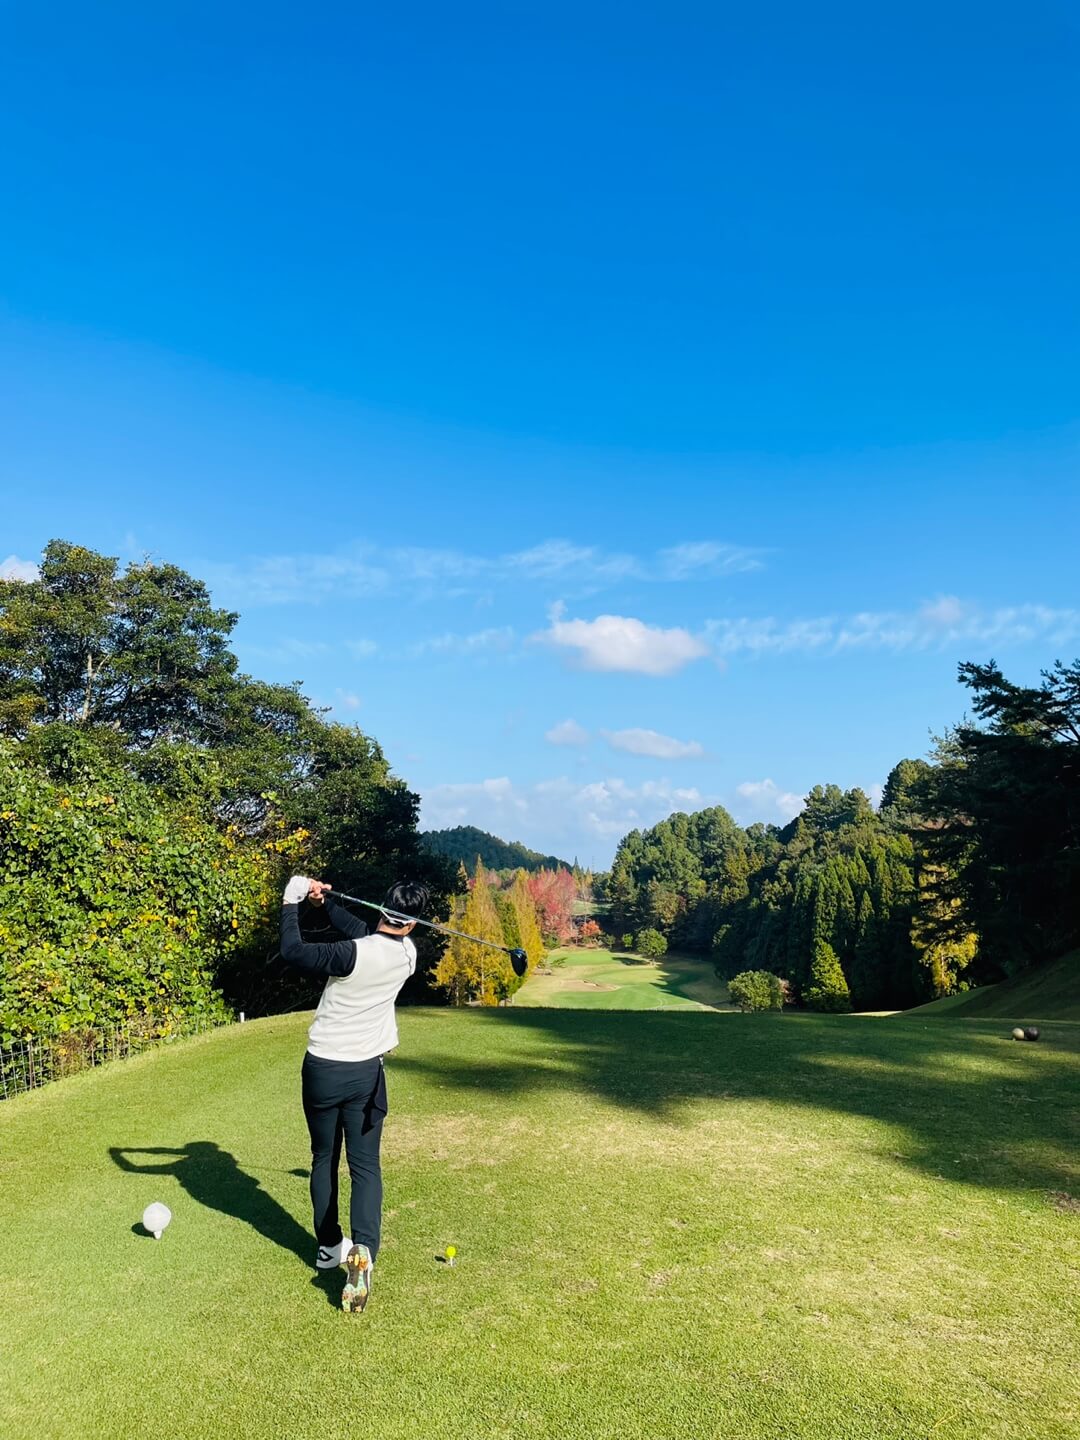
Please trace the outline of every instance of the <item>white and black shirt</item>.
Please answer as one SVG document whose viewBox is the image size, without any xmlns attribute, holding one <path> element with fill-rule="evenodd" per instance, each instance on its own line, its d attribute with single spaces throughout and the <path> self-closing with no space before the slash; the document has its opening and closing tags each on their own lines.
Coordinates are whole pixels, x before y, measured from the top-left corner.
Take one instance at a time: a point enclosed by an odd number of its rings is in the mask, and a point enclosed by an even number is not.
<svg viewBox="0 0 1080 1440">
<path fill-rule="evenodd" d="M 397 995 L 416 967 L 416 949 L 411 939 L 382 932 L 368 933 L 368 927 L 342 907 L 327 901 L 325 911 L 332 924 L 348 938 L 336 942 L 304 943 L 299 932 L 298 905 L 283 905 L 281 921 L 281 955 L 287 963 L 312 975 L 328 977 L 309 1034 L 309 1053 L 321 1058 L 339 1061 L 365 1061 L 385 1053 L 399 1043 L 394 1008 Z"/>
</svg>

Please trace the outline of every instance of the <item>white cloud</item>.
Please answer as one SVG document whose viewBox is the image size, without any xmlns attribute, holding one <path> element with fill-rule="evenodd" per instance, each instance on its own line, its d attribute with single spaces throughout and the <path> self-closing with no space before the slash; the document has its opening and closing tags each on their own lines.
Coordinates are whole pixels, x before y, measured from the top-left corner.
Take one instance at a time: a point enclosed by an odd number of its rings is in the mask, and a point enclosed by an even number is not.
<svg viewBox="0 0 1080 1440">
<path fill-rule="evenodd" d="M 555 607 L 550 628 L 534 638 L 575 653 L 582 668 L 603 671 L 621 671 L 659 676 L 671 674 L 708 653 L 707 645 L 683 628 L 665 629 L 648 625 L 636 618 L 602 614 L 593 621 L 561 619 L 561 609 Z"/>
<path fill-rule="evenodd" d="M 33 582 L 39 578 L 39 568 L 35 562 L 23 560 L 16 555 L 12 554 L 0 563 L 0 579 L 27 582 Z"/>
<path fill-rule="evenodd" d="M 637 755 L 663 759 L 684 759 L 704 756 L 704 748 L 698 741 L 681 741 L 650 729 L 630 728 L 614 732 L 605 731 L 601 732 L 614 749 Z"/>
<path fill-rule="evenodd" d="M 772 823 L 787 823 L 804 808 L 803 798 L 793 792 L 783 790 L 771 779 L 767 778 L 760 781 L 747 781 L 736 786 L 736 794 L 742 803 L 735 806 L 738 819 L 745 824 L 761 821 Z"/>
<path fill-rule="evenodd" d="M 355 711 L 361 707 L 362 702 L 359 696 L 353 693 L 338 689 L 336 692 L 337 698 L 334 708 L 345 709 L 351 711 Z"/>
<path fill-rule="evenodd" d="M 430 653 L 465 655 L 508 651 L 514 644 L 515 631 L 509 626 L 492 628 L 470 634 L 447 633 L 418 642 L 412 649 L 412 653 L 419 655 Z"/>
<path fill-rule="evenodd" d="M 1030 643 L 1065 644 L 1080 634 L 1080 610 L 1031 604 L 985 609 L 945 595 L 913 611 L 863 611 L 844 618 L 832 616 L 782 621 L 773 617 L 709 620 L 704 633 L 717 656 L 780 654 L 833 654 L 859 650 L 900 652 L 944 649 L 961 645 L 998 645 Z"/>
<path fill-rule="evenodd" d="M 360 659 L 369 658 L 378 652 L 378 646 L 376 642 L 366 637 L 345 642 L 345 648 L 353 658 Z"/>
<path fill-rule="evenodd" d="M 545 732 L 545 739 L 550 743 L 557 746 L 583 746 L 589 742 L 589 732 L 572 719 L 566 719 Z"/>
<path fill-rule="evenodd" d="M 697 788 L 672 787 L 667 780 L 649 781 L 635 787 L 616 777 L 584 783 L 563 777 L 519 787 L 505 776 L 469 784 L 439 785 L 425 792 L 422 799 L 422 826 L 429 829 L 470 823 L 546 853 L 560 854 L 571 860 L 576 853 L 584 862 L 607 866 L 618 840 L 631 829 L 651 826 L 677 810 L 696 810 L 706 803 Z"/>
</svg>

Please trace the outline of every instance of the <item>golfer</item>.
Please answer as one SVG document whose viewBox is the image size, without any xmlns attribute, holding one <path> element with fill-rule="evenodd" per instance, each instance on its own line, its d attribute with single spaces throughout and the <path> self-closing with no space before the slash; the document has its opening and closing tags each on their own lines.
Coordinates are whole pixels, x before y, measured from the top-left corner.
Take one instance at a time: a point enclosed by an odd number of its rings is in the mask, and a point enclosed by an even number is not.
<svg viewBox="0 0 1080 1440">
<path fill-rule="evenodd" d="M 394 1007 L 397 994 L 416 967 L 416 948 L 409 936 L 414 924 L 396 924 L 384 917 L 370 935 L 366 924 L 326 897 L 331 885 L 294 875 L 285 888 L 281 922 L 281 955 L 289 965 L 326 981 L 309 1034 L 309 1042 L 302 1068 L 302 1101 L 311 1141 L 312 1159 L 310 1185 L 319 1270 L 348 1266 L 341 1308 L 361 1312 L 367 1304 L 380 1240 L 382 1200 L 380 1144 L 387 1103 L 383 1056 L 398 1044 Z M 298 912 L 303 900 L 325 907 L 329 920 L 346 939 L 323 943 L 305 943 L 300 936 Z M 383 906 L 388 912 L 418 914 L 428 901 L 427 890 L 420 884 L 398 883 L 388 891 Z M 338 1169 L 343 1138 L 351 1180 L 350 1235 L 343 1237 L 338 1210 Z"/>
</svg>

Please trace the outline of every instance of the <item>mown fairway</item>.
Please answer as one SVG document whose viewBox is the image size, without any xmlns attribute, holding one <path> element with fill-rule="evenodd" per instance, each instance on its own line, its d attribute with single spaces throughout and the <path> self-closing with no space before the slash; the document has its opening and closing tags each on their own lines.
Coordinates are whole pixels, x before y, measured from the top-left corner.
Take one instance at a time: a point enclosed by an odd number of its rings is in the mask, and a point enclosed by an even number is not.
<svg viewBox="0 0 1080 1440">
<path fill-rule="evenodd" d="M 565 963 L 552 969 L 550 974 L 534 973 L 514 998 L 514 1006 L 604 1009 L 730 1009 L 726 986 L 717 980 L 711 965 L 699 959 L 668 954 L 655 963 L 632 954 L 601 949 L 568 949 L 554 951 L 548 960 L 564 959 Z"/>
<path fill-rule="evenodd" d="M 1077 1174 L 1080 1026 L 1046 1024 L 1040 1045 L 1011 1044 L 1002 1024 L 838 1017 L 516 1011 L 406 1011 L 391 1077 L 385 1245 L 368 1314 L 347 1319 L 333 1307 L 341 1277 L 312 1279 L 298 1079 L 306 1016 L 281 1017 L 216 1033 L 0 1106 L 0 1279 L 4 1301 L 0 1433 L 14 1437 L 450 1437 L 786 1440 L 935 1440 L 1075 1436 L 1080 1428 L 1080 1179 Z M 176 1217 L 161 1243 L 132 1230 L 148 1200 L 168 1202 Z M 133 1174 L 125 1164 L 164 1163 L 169 1174 Z M 435 1261 L 448 1242 L 460 1251 L 453 1271 Z M 125 1147 L 170 1147 L 177 1155 L 138 1155 Z"/>
</svg>

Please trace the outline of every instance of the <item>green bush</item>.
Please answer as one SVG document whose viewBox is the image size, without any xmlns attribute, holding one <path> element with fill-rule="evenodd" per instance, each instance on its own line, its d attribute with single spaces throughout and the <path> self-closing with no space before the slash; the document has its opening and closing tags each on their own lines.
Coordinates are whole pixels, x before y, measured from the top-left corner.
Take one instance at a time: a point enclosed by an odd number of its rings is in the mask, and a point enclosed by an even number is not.
<svg viewBox="0 0 1080 1440">
<path fill-rule="evenodd" d="M 634 938 L 633 934 L 628 932 L 621 935 L 621 946 L 626 951 L 631 951 L 634 947 Z"/>
<path fill-rule="evenodd" d="M 252 841 L 232 827 L 222 830 L 185 800 L 171 801 L 105 756 L 92 742 L 72 730 L 53 736 L 52 754 L 43 761 L 27 745 L 0 741 L 0 1035 L 9 1038 L 58 1035 L 125 1024 L 136 1018 L 159 1035 L 181 1029 L 195 1016 L 226 1018 L 228 1008 L 217 986 L 217 970 L 230 958 L 245 952 L 262 960 L 274 939 L 269 929 L 277 915 L 276 894 L 296 835 Z"/>
<path fill-rule="evenodd" d="M 765 971 L 745 971 L 730 980 L 728 987 L 730 999 L 744 1011 L 758 1011 L 781 1010 L 784 1002 L 784 986 L 780 977 Z"/>
<path fill-rule="evenodd" d="M 645 928 L 637 933 L 634 947 L 637 952 L 647 958 L 656 959 L 667 953 L 668 945 L 667 939 L 657 930 L 652 928 Z"/>
</svg>

